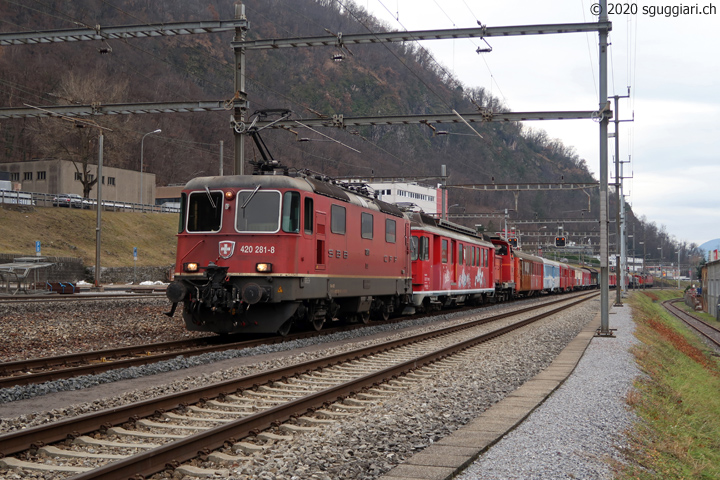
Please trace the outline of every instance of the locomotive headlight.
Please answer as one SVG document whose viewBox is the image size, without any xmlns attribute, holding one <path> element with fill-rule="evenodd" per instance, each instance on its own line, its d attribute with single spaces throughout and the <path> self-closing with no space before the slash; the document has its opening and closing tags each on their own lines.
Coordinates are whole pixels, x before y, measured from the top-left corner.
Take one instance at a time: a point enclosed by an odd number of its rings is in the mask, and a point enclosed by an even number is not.
<svg viewBox="0 0 720 480">
<path fill-rule="evenodd" d="M 226 191 L 224 194 L 225 198 L 227 201 L 231 201 L 234 199 L 235 195 L 236 194 L 232 191 Z"/>
<path fill-rule="evenodd" d="M 186 272 L 197 272 L 198 270 L 198 263 L 192 262 L 188 262 L 190 263 L 184 263 L 183 266 L 183 270 Z"/>
<path fill-rule="evenodd" d="M 272 271 L 272 264 L 270 263 L 257 263 L 256 266 L 256 271 L 260 273 L 271 273 Z"/>
</svg>

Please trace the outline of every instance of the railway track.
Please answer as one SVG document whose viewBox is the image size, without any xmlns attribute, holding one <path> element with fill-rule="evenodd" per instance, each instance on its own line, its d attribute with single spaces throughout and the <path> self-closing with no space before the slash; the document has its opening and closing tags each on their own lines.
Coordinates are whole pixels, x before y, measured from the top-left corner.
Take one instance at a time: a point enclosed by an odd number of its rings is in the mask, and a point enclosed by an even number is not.
<svg viewBox="0 0 720 480">
<path fill-rule="evenodd" d="M 66 379 L 84 375 L 93 375 L 121 368 L 137 367 L 175 358 L 179 356 L 187 357 L 236 349 L 242 349 L 329 334 L 364 327 L 364 325 L 357 324 L 325 329 L 320 332 L 298 332 L 282 337 L 265 337 L 248 340 L 235 340 L 239 335 L 225 337 L 221 336 L 206 337 L 108 349 L 9 362 L 0 363 L 0 388 L 42 383 L 49 381 Z"/>
<path fill-rule="evenodd" d="M 682 302 L 682 299 L 673 299 L 662 302 L 663 307 L 675 316 L 687 324 L 697 332 L 705 339 L 720 349 L 720 329 L 698 319 L 675 305 L 675 303 Z"/>
<path fill-rule="evenodd" d="M 117 369 L 141 366 L 175 358 L 181 355 L 187 357 L 236 349 L 237 350 L 259 346 L 279 343 L 322 335 L 328 335 L 342 331 L 364 328 L 365 324 L 352 324 L 322 329 L 320 332 L 313 331 L 298 332 L 282 337 L 265 337 L 248 340 L 232 340 L 240 336 L 214 336 L 100 350 L 0 363 L 0 388 L 27 385 L 72 378 L 83 375 L 95 375 Z M 413 317 L 398 317 L 382 323 L 396 323 L 435 314 L 420 314 Z M 529 311 L 537 307 L 531 306 L 518 311 Z"/>
<path fill-rule="evenodd" d="M 60 477 L 72 475 L 79 480 L 95 478 L 112 479 L 143 478 L 171 467 L 187 475 L 224 473 L 195 471 L 193 466 L 181 464 L 199 455 L 217 463 L 240 462 L 244 455 L 261 453 L 267 444 L 309 429 L 315 429 L 357 413 L 370 404 L 409 388 L 416 381 L 433 376 L 440 370 L 448 370 L 479 345 L 597 296 L 594 292 L 577 298 L 559 300 L 560 307 L 546 305 L 532 308 L 544 310 L 538 314 L 512 312 L 477 320 L 470 315 L 465 323 L 268 372 L 91 414 L 72 418 L 0 436 L 0 463 L 9 468 L 51 471 Z"/>
<path fill-rule="evenodd" d="M 117 300 L 166 298 L 164 291 L 151 291 L 116 293 L 107 293 L 97 294 L 93 293 L 71 294 L 54 294 L 32 295 L 25 295 L 21 297 L 13 296 L 0 296 L 0 305 L 7 304 L 21 304 L 47 302 L 52 303 L 78 302 L 93 301 L 104 301 Z"/>
</svg>

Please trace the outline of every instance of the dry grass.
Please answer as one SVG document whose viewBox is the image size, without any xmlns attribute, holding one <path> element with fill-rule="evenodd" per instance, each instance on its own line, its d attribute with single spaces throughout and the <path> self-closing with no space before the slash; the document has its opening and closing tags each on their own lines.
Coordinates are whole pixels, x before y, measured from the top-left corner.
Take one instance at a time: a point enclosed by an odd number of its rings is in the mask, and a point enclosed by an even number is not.
<svg viewBox="0 0 720 480">
<path fill-rule="evenodd" d="M 628 434 L 629 448 L 625 451 L 627 463 L 617 467 L 615 479 L 720 479 L 720 395 L 720 362 L 692 332 L 664 311 L 658 301 L 679 297 L 680 291 L 670 291 L 657 291 L 651 295 L 633 295 L 631 301 L 636 328 L 635 335 L 641 342 L 632 349 L 637 361 L 645 375 L 636 381 L 635 390 L 628 394 L 627 403 L 638 416 L 638 421 Z"/>
<path fill-rule="evenodd" d="M 40 240 L 43 256 L 80 257 L 87 266 L 95 263 L 96 241 L 96 211 L 38 207 L 33 212 L 23 212 L 0 207 L 0 253 L 13 253 L 35 256 L 35 242 Z M 149 266 L 168 265 L 175 262 L 178 214 L 103 212 L 101 226 L 101 264 L 108 267 L 133 266 L 133 246 L 138 248 L 138 266 Z"/>
</svg>

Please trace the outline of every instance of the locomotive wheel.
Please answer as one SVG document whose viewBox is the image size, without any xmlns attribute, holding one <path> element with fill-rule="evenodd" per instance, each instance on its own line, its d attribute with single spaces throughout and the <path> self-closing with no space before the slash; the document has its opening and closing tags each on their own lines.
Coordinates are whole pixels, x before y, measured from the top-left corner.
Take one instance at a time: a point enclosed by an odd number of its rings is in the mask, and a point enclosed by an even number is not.
<svg viewBox="0 0 720 480">
<path fill-rule="evenodd" d="M 292 320 L 288 320 L 280 326 L 278 330 L 278 334 L 283 337 L 287 336 L 289 333 L 291 329 L 293 323 Z"/>
<path fill-rule="evenodd" d="M 363 324 L 368 325 L 371 323 L 372 323 L 370 319 L 370 313 L 368 310 L 367 312 L 363 312 L 359 314 L 361 320 Z"/>
<path fill-rule="evenodd" d="M 325 318 L 321 318 L 317 319 L 313 319 L 311 322 L 315 331 L 320 331 L 322 328 L 325 322 Z"/>
<path fill-rule="evenodd" d="M 376 320 L 386 321 L 390 318 L 390 313 L 389 308 L 387 304 L 382 302 L 378 305 L 378 309 L 373 310 L 372 318 Z"/>
</svg>

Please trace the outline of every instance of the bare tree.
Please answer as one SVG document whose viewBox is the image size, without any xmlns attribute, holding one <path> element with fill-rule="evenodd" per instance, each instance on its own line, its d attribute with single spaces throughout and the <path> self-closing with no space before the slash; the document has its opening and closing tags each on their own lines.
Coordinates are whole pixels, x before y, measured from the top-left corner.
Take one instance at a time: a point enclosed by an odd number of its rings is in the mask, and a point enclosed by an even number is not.
<svg viewBox="0 0 720 480">
<path fill-rule="evenodd" d="M 83 197 L 88 198 L 99 179 L 91 174 L 89 166 L 96 163 L 98 130 L 88 121 L 77 121 L 69 118 L 38 119 L 33 129 L 35 134 L 35 144 L 43 157 L 72 161 L 83 188 Z M 61 80 L 53 95 L 65 104 L 102 104 L 118 102 L 127 90 L 127 81 L 109 81 L 98 73 L 77 75 L 73 73 L 67 73 Z M 122 119 L 103 119 L 103 123 L 111 127 L 121 125 Z M 118 137 L 125 134 L 119 130 L 113 136 Z M 105 146 L 106 151 L 112 152 L 112 147 Z"/>
</svg>

